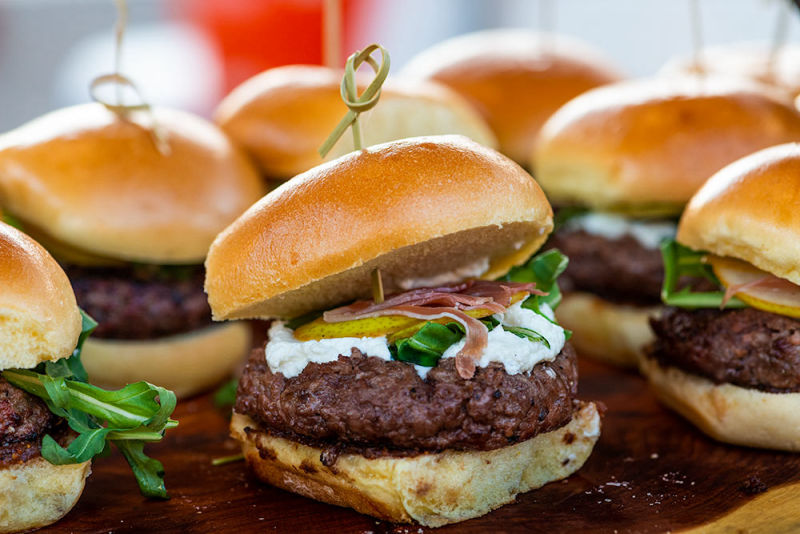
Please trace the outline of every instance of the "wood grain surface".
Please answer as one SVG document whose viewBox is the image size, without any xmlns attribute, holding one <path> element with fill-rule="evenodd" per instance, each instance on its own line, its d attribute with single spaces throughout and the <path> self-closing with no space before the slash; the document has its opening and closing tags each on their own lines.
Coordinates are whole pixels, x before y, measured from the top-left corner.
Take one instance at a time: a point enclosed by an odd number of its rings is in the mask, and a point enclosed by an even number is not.
<svg viewBox="0 0 800 534">
<path fill-rule="evenodd" d="M 481 518 L 438 529 L 436 533 L 465 532 L 665 532 L 698 528 L 704 532 L 800 532 L 800 455 L 752 450 L 715 443 L 657 403 L 639 376 L 586 360 L 581 361 L 581 398 L 600 400 L 607 406 L 601 439 L 585 467 L 571 478 L 520 496 L 517 501 Z M 181 424 L 161 443 L 149 448 L 164 463 L 172 499 L 162 503 L 141 498 L 127 466 L 119 455 L 97 460 L 80 502 L 67 517 L 47 531 L 60 532 L 222 532 L 415 533 L 428 531 L 415 526 L 387 524 L 345 509 L 311 501 L 260 483 L 246 471 L 243 461 L 214 468 L 210 460 L 239 452 L 227 435 L 227 415 L 214 407 L 209 394 L 181 403 L 175 413 Z"/>
</svg>

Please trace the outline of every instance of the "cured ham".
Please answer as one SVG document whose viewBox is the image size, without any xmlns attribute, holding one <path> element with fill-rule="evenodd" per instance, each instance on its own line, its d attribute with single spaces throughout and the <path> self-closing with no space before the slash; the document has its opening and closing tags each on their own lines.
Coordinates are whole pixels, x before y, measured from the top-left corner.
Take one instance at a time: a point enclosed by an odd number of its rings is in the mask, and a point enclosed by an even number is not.
<svg viewBox="0 0 800 534">
<path fill-rule="evenodd" d="M 748 305 L 761 310 L 788 316 L 800 318 L 800 287 L 789 280 L 774 275 L 758 268 L 742 260 L 727 257 L 709 256 L 708 261 L 725 289 L 721 307 L 725 306 L 734 296 Z"/>
<path fill-rule="evenodd" d="M 720 308 L 724 308 L 728 301 L 734 296 L 739 293 L 747 292 L 749 290 L 759 289 L 769 291 L 798 292 L 798 286 L 787 280 L 771 275 L 767 275 L 758 279 L 733 285 L 726 287 L 722 302 Z"/>
</svg>

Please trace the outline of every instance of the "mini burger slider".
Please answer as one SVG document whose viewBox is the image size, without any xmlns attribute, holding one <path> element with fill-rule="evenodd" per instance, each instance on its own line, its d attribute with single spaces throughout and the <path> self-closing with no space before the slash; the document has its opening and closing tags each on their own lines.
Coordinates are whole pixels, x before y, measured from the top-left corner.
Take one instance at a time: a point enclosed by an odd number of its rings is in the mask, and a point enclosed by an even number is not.
<svg viewBox="0 0 800 534">
<path fill-rule="evenodd" d="M 640 366 L 660 399 L 713 438 L 732 444 L 800 452 L 800 209 L 800 145 L 795 143 L 768 148 L 735 162 L 714 175 L 692 199 L 681 218 L 676 242 L 664 244 L 666 276 L 664 300 L 669 305 L 660 318 L 652 321 L 656 339 Z M 718 288 L 716 292 L 696 292 L 676 289 L 675 281 L 684 273 L 704 274 Z"/>
<path fill-rule="evenodd" d="M 79 305 L 100 324 L 84 349 L 84 364 L 95 382 L 116 388 L 141 379 L 164 385 L 185 396 L 211 386 L 226 376 L 249 349 L 249 332 L 245 324 L 213 326 L 203 286 L 203 260 L 214 237 L 263 194 L 263 186 L 254 168 L 216 126 L 184 112 L 156 108 L 153 117 L 142 111 L 123 119 L 99 104 L 87 104 L 54 111 L 0 137 L 0 206 L 22 224 L 22 228 L 46 247 L 63 266 L 74 287 Z M 166 148 L 161 151 L 153 139 L 155 133 L 162 135 Z"/>
<path fill-rule="evenodd" d="M 461 35 L 442 42 L 422 52 L 410 61 L 403 71 L 403 75 L 411 79 L 427 79 L 443 84 L 466 99 L 486 120 L 499 141 L 499 150 L 522 165 L 528 165 L 530 153 L 540 129 L 549 116 L 569 100 L 590 89 L 620 80 L 622 76 L 615 66 L 590 45 L 565 36 L 533 32 L 521 29 L 495 29 Z"/>
<path fill-rule="evenodd" d="M 554 204 L 562 208 L 556 217 L 558 226 L 549 244 L 571 258 L 565 276 L 565 298 L 558 317 L 574 334 L 573 340 L 578 352 L 620 365 L 635 365 L 641 350 L 652 338 L 647 319 L 660 309 L 660 292 L 664 274 L 659 248 L 662 240 L 674 237 L 677 220 L 686 202 L 709 176 L 737 158 L 769 146 L 800 139 L 800 111 L 765 87 L 750 82 L 699 77 L 661 78 L 623 82 L 589 91 L 566 104 L 545 125 L 532 159 L 537 179 Z"/>
<path fill-rule="evenodd" d="M 168 391 L 143 383 L 133 385 L 121 394 L 101 390 L 88 383 L 80 363 L 81 345 L 93 326 L 92 320 L 82 317 L 68 279 L 54 259 L 35 241 L 12 227 L 0 222 L 0 532 L 26 531 L 53 523 L 68 513 L 80 497 L 90 472 L 91 458 L 103 450 L 107 439 L 115 441 L 128 459 L 136 457 L 140 489 L 147 496 L 165 497 L 162 464 L 145 456 L 140 447 L 144 437 L 149 442 L 159 440 L 175 405 L 175 397 Z M 87 427 L 87 433 L 75 436 L 80 427 Z"/>
<path fill-rule="evenodd" d="M 552 227 L 552 211 L 538 185 L 514 162 L 461 136 L 412 138 L 372 147 L 309 170 L 265 196 L 218 237 L 208 255 L 206 289 L 216 319 L 259 317 L 273 320 L 265 346 L 254 351 L 240 382 L 231 426 L 233 436 L 242 443 L 247 461 L 262 480 L 296 493 L 391 521 L 437 526 L 477 517 L 513 500 L 517 494 L 565 477 L 582 467 L 599 435 L 599 416 L 594 404 L 576 401 L 577 373 L 575 354 L 551 312 L 559 297 L 555 278 L 566 260 L 555 251 L 512 270 L 541 246 Z"/>
<path fill-rule="evenodd" d="M 12 368 L 32 368 L 44 361 L 54 361 L 71 356 L 81 333 L 81 316 L 67 277 L 52 257 L 34 241 L 15 229 L 0 222 L 0 346 L 0 370 Z M 66 439 L 69 430 L 65 422 L 50 411 L 44 401 L 12 385 L 4 378 L 0 378 L 0 532 L 16 532 L 48 525 L 63 517 L 75 504 L 83 491 L 85 478 L 89 475 L 91 462 L 66 465 L 54 465 L 42 458 L 40 452 L 44 434 Z"/>
<path fill-rule="evenodd" d="M 283 181 L 323 162 L 318 150 L 347 110 L 340 93 L 342 71 L 320 66 L 290 65 L 268 70 L 246 81 L 224 99 L 215 113 L 215 119 L 222 129 L 258 163 L 265 178 L 271 182 Z M 456 134 L 466 136 L 483 145 L 495 147 L 496 141 L 491 131 L 479 114 L 461 97 L 444 86 L 431 82 L 413 81 L 391 78 L 381 88 L 380 105 L 362 114 L 360 119 L 364 124 L 364 146 L 420 135 Z M 342 136 L 325 158 L 331 160 L 353 150 L 352 136 Z M 367 84 L 359 83 L 359 92 L 363 92 Z"/>
</svg>

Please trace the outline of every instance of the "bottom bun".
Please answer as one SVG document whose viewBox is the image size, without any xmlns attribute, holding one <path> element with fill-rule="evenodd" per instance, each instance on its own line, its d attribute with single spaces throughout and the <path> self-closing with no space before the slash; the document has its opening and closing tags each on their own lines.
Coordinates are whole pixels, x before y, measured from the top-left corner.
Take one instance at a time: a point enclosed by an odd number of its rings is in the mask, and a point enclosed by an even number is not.
<svg viewBox="0 0 800 534">
<path fill-rule="evenodd" d="M 113 340 L 90 338 L 85 343 L 82 354 L 82 361 L 93 384 L 108 388 L 120 388 L 130 383 L 143 380 L 174 391 L 178 397 L 186 397 L 210 388 L 231 373 L 249 351 L 251 343 L 251 332 L 249 323 L 240 322 L 215 325 L 190 333 L 149 340 Z"/>
<path fill-rule="evenodd" d="M 800 393 L 770 393 L 729 384 L 716 384 L 702 377 L 688 373 L 674 367 L 663 367 L 656 361 L 650 358 L 641 358 L 640 365 L 641 373 L 646 376 L 658 398 L 666 405 L 681 414 L 706 434 L 717 440 L 737 445 L 800 452 Z"/>
<path fill-rule="evenodd" d="M 652 342 L 654 338 L 649 323 L 649 318 L 656 315 L 661 307 L 641 307 L 617 304 L 588 293 L 574 292 L 565 295 L 557 310 L 556 315 L 559 323 L 574 333 L 570 340 L 578 354 L 611 364 L 624 367 L 635 367 L 643 353 L 643 348 Z"/>
<path fill-rule="evenodd" d="M 51 464 L 40 456 L 21 464 L 17 464 L 0 470 L 0 533 L 23 531 L 42 527 L 54 523 L 66 515 L 77 502 L 83 490 L 86 477 L 90 474 L 91 462 L 59 466 Z"/>
<path fill-rule="evenodd" d="M 580 468 L 589 456 L 600 434 L 600 418 L 594 403 L 582 403 L 575 412 L 571 421 L 563 427 L 511 446 L 491 451 L 450 451 L 422 454 L 412 457 L 386 457 L 369 459 L 357 454 L 343 454 L 329 467 L 320 462 L 322 450 L 265 433 L 247 416 L 234 414 L 231 424 L 232 436 L 241 442 L 247 462 L 261 480 L 292 492 L 328 503 L 352 508 L 359 512 L 392 522 L 410 523 L 415 521 L 425 526 L 436 527 L 481 516 L 496 508 L 513 501 L 518 493 L 538 488 L 552 481 L 565 478 Z"/>
</svg>

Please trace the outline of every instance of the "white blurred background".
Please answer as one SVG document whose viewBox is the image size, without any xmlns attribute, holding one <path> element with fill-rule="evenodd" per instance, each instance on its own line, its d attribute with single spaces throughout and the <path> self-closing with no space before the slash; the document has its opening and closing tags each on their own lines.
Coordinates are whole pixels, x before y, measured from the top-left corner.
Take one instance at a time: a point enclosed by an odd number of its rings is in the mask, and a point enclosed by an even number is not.
<svg viewBox="0 0 800 534">
<path fill-rule="evenodd" d="M 136 80 L 149 102 L 178 107 L 208 116 L 221 97 L 244 79 L 268 67 L 286 63 L 320 63 L 322 0 L 128 0 L 130 13 L 123 54 L 123 72 Z M 116 12 L 112 0 L 0 0 L 0 130 L 7 130 L 56 107 L 88 101 L 88 83 L 94 76 L 112 71 Z M 473 30 L 504 26 L 541 28 L 539 0 L 343 0 L 343 55 L 374 40 L 390 49 L 395 73 L 417 52 L 442 39 Z M 690 0 L 551 0 L 554 30 L 589 41 L 612 58 L 632 77 L 653 74 L 669 57 L 691 53 Z M 745 41 L 771 41 L 779 16 L 789 17 L 788 40 L 800 41 L 800 10 L 782 0 L 699 0 L 704 42 L 708 45 Z"/>
</svg>

